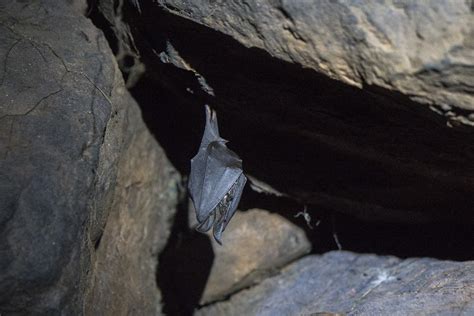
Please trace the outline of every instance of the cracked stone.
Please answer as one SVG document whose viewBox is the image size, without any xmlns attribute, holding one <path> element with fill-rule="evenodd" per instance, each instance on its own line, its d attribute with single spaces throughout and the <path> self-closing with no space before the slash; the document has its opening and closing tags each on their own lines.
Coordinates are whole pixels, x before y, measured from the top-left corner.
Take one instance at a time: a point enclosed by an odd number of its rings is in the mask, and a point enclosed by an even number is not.
<svg viewBox="0 0 474 316">
<path fill-rule="evenodd" d="M 169 220 L 174 215 L 178 176 L 143 123 L 137 105 L 126 90 L 112 52 L 103 34 L 83 14 L 84 2 L 75 1 L 61 2 L 47 0 L 26 4 L 22 1 L 7 1 L 8 5 L 0 4 L 0 314 L 64 314 L 79 315 L 92 306 L 99 315 L 112 310 L 111 306 L 125 310 L 160 313 L 160 294 L 154 279 L 159 253 L 169 235 Z M 127 182 L 134 176 L 144 184 L 138 188 L 127 188 Z M 143 291 L 146 295 L 127 295 L 132 288 L 123 285 L 137 284 L 133 291 Z M 109 249 L 114 247 L 131 251 L 118 255 Z M 102 300 L 100 305 L 90 305 L 98 299 Z M 142 174 L 130 174 L 142 168 Z M 125 273 L 128 279 L 119 279 Z M 134 233 L 124 231 L 131 228 Z"/>
</svg>

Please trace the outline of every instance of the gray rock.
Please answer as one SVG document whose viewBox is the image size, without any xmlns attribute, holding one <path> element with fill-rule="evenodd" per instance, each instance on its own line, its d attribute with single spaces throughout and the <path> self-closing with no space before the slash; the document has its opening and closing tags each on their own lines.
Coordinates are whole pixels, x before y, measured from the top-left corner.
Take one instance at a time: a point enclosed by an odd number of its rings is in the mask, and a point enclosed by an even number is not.
<svg viewBox="0 0 474 316">
<path fill-rule="evenodd" d="M 114 201 L 99 245 L 95 253 L 93 280 L 86 302 L 86 314 L 95 315 L 117 315 L 124 314 L 157 315 L 161 313 L 161 297 L 155 278 L 158 264 L 157 259 L 167 240 L 170 232 L 170 224 L 177 202 L 178 175 L 170 165 L 163 152 L 142 121 L 138 107 L 124 89 L 123 97 L 130 105 L 128 109 L 127 147 L 120 158 Z"/>
<path fill-rule="evenodd" d="M 308 256 L 282 270 L 280 275 L 268 279 L 254 287 L 234 295 L 227 301 L 211 305 L 198 311 L 197 315 L 312 315 L 323 312 L 352 315 L 472 315 L 474 311 L 474 262 L 459 262 L 441 261 L 426 258 L 401 260 L 393 257 L 383 257 L 372 255 L 359 255 L 343 251 L 328 253 L 322 256 Z"/>
<path fill-rule="evenodd" d="M 132 237 L 142 239 L 142 248 L 135 250 L 148 259 L 142 262 L 148 269 L 130 276 L 133 282 L 142 283 L 143 273 L 156 270 L 156 254 L 166 239 L 169 216 L 173 213 L 173 191 L 167 191 L 177 177 L 170 175 L 170 167 L 158 145 L 146 133 L 134 103 L 125 90 L 123 81 L 111 51 L 102 33 L 71 4 L 49 0 L 39 2 L 9 1 L 0 4 L 0 293 L 0 313 L 43 314 L 83 314 L 85 293 L 91 291 L 91 276 L 95 280 L 103 278 L 103 251 L 110 239 L 100 240 L 108 216 L 112 219 L 125 212 L 140 214 L 148 218 L 149 223 L 137 222 L 134 227 L 141 230 Z M 144 159 L 142 168 L 154 168 L 144 180 L 146 187 L 137 202 L 123 200 L 123 180 L 119 181 L 118 193 L 114 195 L 117 173 L 123 179 L 133 164 L 145 153 L 151 154 L 150 158 Z M 111 285 L 108 289 L 94 288 L 96 296 L 104 291 L 119 291 Z M 127 300 L 129 310 L 142 301 L 131 299 Z M 152 282 L 148 279 L 141 290 L 150 290 Z M 128 263 L 128 268 L 141 269 L 137 262 Z M 150 145 L 146 153 L 132 150 Z M 141 135 L 143 140 L 132 139 L 132 132 Z M 163 177 L 155 188 L 151 183 L 159 177 Z M 143 209 L 141 203 L 162 203 L 149 205 Z M 134 188 L 129 188 L 130 195 L 137 194 Z M 113 220 L 106 230 L 114 230 Z M 151 290 L 156 294 L 156 283 Z M 100 246 L 96 255 L 94 246 Z M 160 299 L 157 295 L 151 305 Z M 153 231 L 147 225 L 155 225 Z M 150 194 L 159 196 L 150 199 Z M 136 242 L 127 240 L 127 245 Z"/>
<path fill-rule="evenodd" d="M 86 15 L 88 12 L 89 6 L 87 0 L 66 0 L 66 2 L 70 4 L 74 8 L 81 14 Z"/>
<path fill-rule="evenodd" d="M 127 76 L 126 83 L 127 88 L 133 87 L 141 77 L 145 71 L 145 65 L 141 62 L 139 53 L 137 51 L 129 25 L 123 21 L 123 7 L 127 5 L 127 2 L 135 6 L 135 10 L 140 10 L 139 2 L 134 0 L 122 0 L 118 2 L 114 0 L 97 0 L 92 6 L 97 8 L 102 16 L 111 25 L 111 30 L 107 31 L 113 31 L 116 38 L 113 41 L 113 45 L 116 45 L 116 52 L 115 57 L 120 69 Z"/>
<path fill-rule="evenodd" d="M 307 239 L 303 230 L 277 214 L 272 214 L 264 210 L 254 209 L 244 212 L 237 212 L 226 230 L 223 240 L 223 247 L 213 240 L 214 260 L 206 286 L 201 300 L 201 304 L 207 303 L 221 299 L 236 291 L 257 283 L 266 277 L 276 272 L 280 268 L 311 250 L 311 245 Z"/>
<path fill-rule="evenodd" d="M 468 118 L 469 111 L 474 111 L 473 85 L 474 45 L 474 22 L 472 18 L 472 3 L 463 0 L 414 2 L 410 1 L 379 1 L 368 3 L 356 0 L 346 1 L 291 1 L 279 0 L 262 2 L 257 0 L 243 1 L 201 1 L 159 0 L 159 4 L 171 12 L 202 24 L 231 36 L 247 47 L 258 47 L 281 59 L 307 67 L 354 86 L 378 86 L 405 94 L 418 102 L 432 104 L 454 124 L 474 125 Z M 453 107 L 452 116 L 442 110 L 446 104 Z"/>
</svg>

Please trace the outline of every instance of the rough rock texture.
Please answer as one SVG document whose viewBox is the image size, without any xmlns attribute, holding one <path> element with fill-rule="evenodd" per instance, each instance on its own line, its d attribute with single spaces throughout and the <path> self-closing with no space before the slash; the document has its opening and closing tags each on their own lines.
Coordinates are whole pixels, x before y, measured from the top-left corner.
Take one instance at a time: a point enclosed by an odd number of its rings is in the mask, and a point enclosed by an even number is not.
<svg viewBox="0 0 474 316">
<path fill-rule="evenodd" d="M 345 315 L 471 315 L 474 311 L 474 262 L 462 262 L 439 261 L 432 259 L 412 259 L 402 260 L 392 257 L 380 257 L 372 255 L 359 255 L 347 252 L 333 252 L 320 256 L 308 256 L 282 270 L 281 274 L 266 280 L 251 289 L 242 291 L 225 302 L 217 303 L 199 310 L 198 315 L 310 315 L 323 312 L 338 313 Z"/>
<path fill-rule="evenodd" d="M 123 18 L 123 8 L 130 2 L 134 4 L 139 2 L 127 0 L 98 0 L 92 5 L 98 9 L 103 17 L 111 27 L 112 30 L 115 37 L 111 44 L 116 46 L 115 56 L 120 69 L 126 78 L 126 86 L 129 88 L 136 84 L 136 83 L 145 71 L 144 65 L 140 60 L 140 56 L 137 50 L 128 24 L 124 23 Z"/>
<path fill-rule="evenodd" d="M 120 161 L 114 200 L 108 220 L 96 252 L 93 284 L 86 303 L 87 313 L 91 315 L 127 315 L 131 314 L 156 315 L 161 313 L 160 296 L 156 281 L 157 259 L 169 236 L 171 217 L 174 213 L 178 187 L 178 175 L 170 165 L 163 152 L 142 121 L 139 110 L 127 92 L 124 96 L 130 103 L 127 118 L 128 127 L 126 143 L 130 144 L 121 157 Z"/>
<path fill-rule="evenodd" d="M 418 101 L 435 105 L 438 112 L 453 121 L 474 125 L 474 115 L 468 115 L 474 108 L 473 86 L 474 68 L 474 25 L 472 1 L 459 0 L 451 1 L 379 1 L 368 3 L 356 0 L 348 1 L 287 1 L 283 0 L 267 1 L 252 0 L 248 1 L 202 1 L 160 0 L 159 3 L 172 12 L 230 35 L 248 47 L 258 47 L 267 51 L 273 56 L 314 69 L 331 77 L 356 86 L 374 85 L 403 93 Z"/>
<path fill-rule="evenodd" d="M 260 209 L 254 209 L 244 212 L 237 212 L 230 223 L 223 236 L 223 247 L 213 240 L 214 260 L 201 300 L 201 304 L 221 299 L 238 290 L 259 282 L 270 274 L 274 273 L 281 267 L 311 250 L 311 246 L 305 235 L 304 231 L 277 214 L 272 214 Z"/>
<path fill-rule="evenodd" d="M 152 162 L 147 160 L 143 167 L 161 167 L 164 176 L 169 174 L 169 166 L 158 147 L 143 131 L 143 122 L 139 122 L 136 106 L 125 91 L 122 77 L 105 38 L 77 8 L 84 8 L 81 4 L 45 0 L 28 3 L 21 1 L 3 1 L 0 5 L 0 284 L 0 313 L 43 314 L 53 315 L 59 313 L 75 315 L 84 313 L 84 293 L 89 290 L 91 268 L 98 280 L 103 279 L 100 269 L 109 269 L 98 264 L 94 271 L 94 246 L 98 246 L 108 214 L 114 219 L 117 211 L 134 213 L 134 207 L 143 207 L 139 212 L 151 221 L 147 225 L 155 224 L 153 237 L 145 225 L 135 224 L 135 238 L 148 236 L 140 253 L 149 260 L 142 262 L 149 269 L 136 274 L 132 281 L 142 281 L 144 272 L 151 272 L 148 278 L 154 278 L 154 267 L 150 267 L 151 258 L 159 248 L 158 238 L 166 238 L 167 219 L 172 212 L 172 194 L 167 204 L 144 207 L 140 203 L 161 203 L 166 197 L 167 184 L 160 183 L 154 190 L 147 187 L 143 194 L 163 194 L 158 198 L 143 197 L 141 202 L 117 200 L 124 195 L 120 187 L 113 203 L 118 168 L 123 178 L 131 167 L 122 161 L 118 167 L 123 148 L 129 148 L 125 155 L 132 164 L 141 156 L 129 150 L 149 144 L 147 151 L 159 160 Z M 142 133 L 144 144 L 129 138 L 132 132 Z M 158 176 L 149 170 L 148 178 L 143 179 L 146 185 Z M 119 291 L 111 285 L 106 289 L 100 288 L 96 293 Z M 156 293 L 156 285 L 148 281 L 147 288 Z M 157 209 L 162 210 L 154 217 L 149 214 Z M 142 303 L 129 299 L 130 305 Z M 105 231 L 114 231 L 111 223 Z M 102 241 L 99 247 L 107 247 Z M 132 196 L 135 189 L 130 187 Z M 102 250 L 98 255 L 102 260 Z"/>
<path fill-rule="evenodd" d="M 100 236 L 100 224 L 104 222 L 115 178 L 117 154 L 120 148 L 121 109 L 111 101 L 116 97 L 112 93 L 117 73 L 105 39 L 92 23 L 65 5 L 60 4 L 53 7 L 45 1 L 26 5 L 22 2 L 9 1 L 1 7 L 1 54 L 2 66 L 0 101 L 1 109 L 1 199 L 1 267 L 0 286 L 1 310 L 45 313 L 54 314 L 60 310 L 77 314 L 82 308 L 81 297 L 89 264 L 88 254 L 91 244 L 86 242 L 89 234 L 92 242 Z"/>
</svg>

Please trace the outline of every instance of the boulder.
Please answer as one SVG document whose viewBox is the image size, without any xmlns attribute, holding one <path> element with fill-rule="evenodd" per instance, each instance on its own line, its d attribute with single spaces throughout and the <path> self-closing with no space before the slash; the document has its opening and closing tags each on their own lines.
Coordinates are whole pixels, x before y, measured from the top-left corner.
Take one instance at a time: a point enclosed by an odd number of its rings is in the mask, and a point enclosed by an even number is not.
<svg viewBox="0 0 474 316">
<path fill-rule="evenodd" d="M 261 209 L 252 209 L 245 212 L 237 212 L 228 226 L 223 236 L 223 246 L 212 240 L 212 245 L 214 253 L 214 261 L 201 300 L 201 304 L 205 304 L 222 299 L 239 290 L 255 284 L 278 271 L 283 266 L 311 251 L 311 245 L 307 239 L 303 230 L 277 214 L 273 214 Z"/>
<path fill-rule="evenodd" d="M 170 218 L 174 212 L 177 176 L 158 145 L 145 129 L 136 104 L 125 89 L 122 77 L 104 35 L 81 12 L 84 7 L 81 3 L 46 0 L 27 4 L 23 1 L 9 1 L 0 4 L 0 199 L 0 314 L 82 314 L 88 301 L 87 294 L 93 291 L 95 297 L 123 297 L 112 294 L 123 290 L 123 283 L 109 284 L 107 288 L 96 287 L 95 282 L 106 282 L 109 275 L 118 272 L 100 264 L 115 255 L 103 252 L 111 245 L 116 245 L 115 238 L 127 238 L 118 245 L 122 255 L 116 262 L 124 262 L 124 269 L 137 270 L 126 279 L 137 284 L 129 290 L 149 292 L 153 299 L 143 306 L 143 298 L 132 296 L 120 305 L 124 310 L 160 308 L 155 279 L 157 253 L 166 240 Z M 126 222 L 126 214 L 132 214 L 136 222 L 127 225 L 134 233 L 126 234 L 118 217 Z M 130 176 L 130 169 L 138 165 L 147 176 Z M 99 311 L 109 305 L 103 304 L 94 311 Z M 129 179 L 135 179 L 143 183 L 129 183 Z M 145 259 L 138 261 L 130 259 L 138 256 Z M 126 189 L 130 199 L 124 197 Z M 130 248 L 134 251 L 122 253 Z"/>
<path fill-rule="evenodd" d="M 113 202 L 102 236 L 96 244 L 92 262 L 92 282 L 88 290 L 85 306 L 87 315 L 126 315 L 130 314 L 153 315 L 161 314 L 161 295 L 157 283 L 158 256 L 165 246 L 169 236 L 177 200 L 179 184 L 179 176 L 171 166 L 159 145 L 143 123 L 138 107 L 123 88 L 123 97 L 129 105 L 128 109 L 125 148 L 120 158 Z"/>
<path fill-rule="evenodd" d="M 200 309 L 195 315 L 318 315 L 322 314 L 333 315 L 405 315 L 409 314 L 426 315 L 470 315 L 474 313 L 474 302 L 472 298 L 474 294 L 474 262 L 461 262 L 443 261 L 427 258 L 416 258 L 403 260 L 393 257 L 358 254 L 342 251 L 337 251 L 318 256 L 314 255 L 305 257 L 282 270 L 280 274 L 266 280 L 254 287 L 237 293 L 224 302 L 217 303 Z"/>
<path fill-rule="evenodd" d="M 474 59 L 474 22 L 472 18 L 472 5 L 464 0 L 415 2 L 407 1 L 382 1 L 367 3 L 359 1 L 349 1 L 337 2 L 328 0 L 316 2 L 307 0 L 297 2 L 281 0 L 263 2 L 256 0 L 241 2 L 230 2 L 159 0 L 159 4 L 171 12 L 231 36 L 247 47 L 257 47 L 280 59 L 301 65 L 348 84 L 360 87 L 375 86 L 402 93 L 419 102 L 432 105 L 434 110 L 457 124 L 474 125 L 473 117 L 469 115 L 474 109 L 474 101 L 472 84 Z"/>
</svg>

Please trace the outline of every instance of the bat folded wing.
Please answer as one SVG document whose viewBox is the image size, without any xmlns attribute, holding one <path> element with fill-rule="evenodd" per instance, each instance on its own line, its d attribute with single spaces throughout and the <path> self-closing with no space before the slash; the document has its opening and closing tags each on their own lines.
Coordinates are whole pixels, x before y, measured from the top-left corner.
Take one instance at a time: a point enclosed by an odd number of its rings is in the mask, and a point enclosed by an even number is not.
<svg viewBox="0 0 474 316">
<path fill-rule="evenodd" d="M 242 166 L 242 160 L 231 150 L 226 147 L 226 141 L 219 136 L 216 114 L 206 105 L 206 126 L 198 153 L 191 160 L 191 171 L 188 186 L 191 197 L 195 207 L 197 220 L 200 224 L 197 229 L 200 231 L 208 231 L 214 224 L 214 237 L 220 244 L 222 234 L 237 208 L 244 187 L 247 179 L 243 173 Z"/>
<path fill-rule="evenodd" d="M 241 196 L 243 190 L 247 179 L 243 173 L 239 177 L 234 185 L 231 189 L 229 193 L 230 197 L 230 201 L 228 206 L 226 206 L 225 212 L 217 221 L 214 226 L 213 234 L 216 241 L 221 244 L 222 233 L 223 233 L 227 225 L 235 213 L 237 209 Z"/>
<path fill-rule="evenodd" d="M 219 203 L 231 189 L 243 173 L 241 166 L 242 163 L 238 156 L 230 150 L 222 142 L 211 142 L 206 151 L 201 151 L 192 159 L 189 187 L 191 196 L 195 206 L 197 215 L 198 221 L 202 222 L 207 219 Z"/>
</svg>

